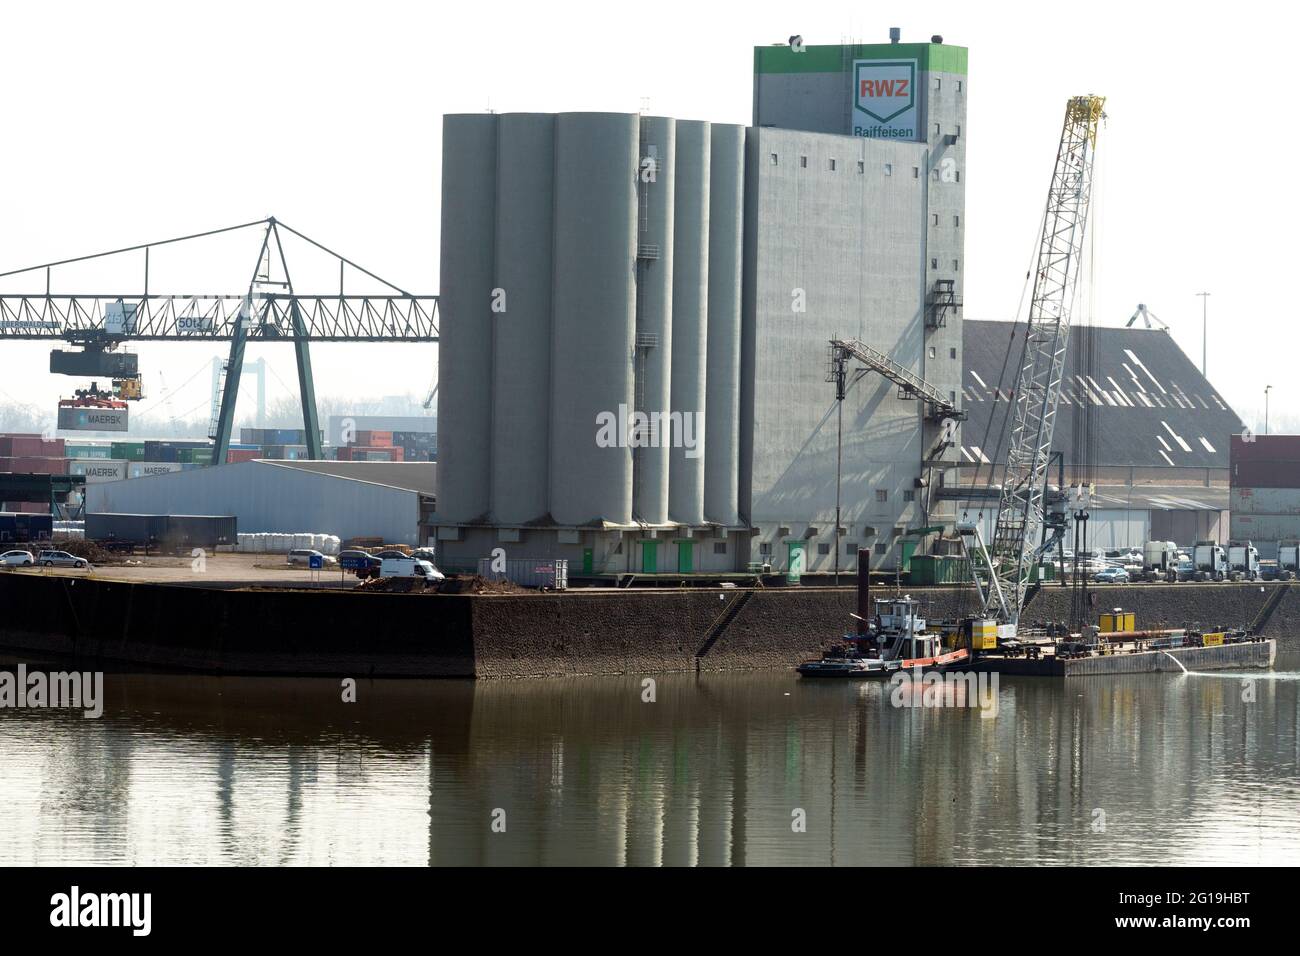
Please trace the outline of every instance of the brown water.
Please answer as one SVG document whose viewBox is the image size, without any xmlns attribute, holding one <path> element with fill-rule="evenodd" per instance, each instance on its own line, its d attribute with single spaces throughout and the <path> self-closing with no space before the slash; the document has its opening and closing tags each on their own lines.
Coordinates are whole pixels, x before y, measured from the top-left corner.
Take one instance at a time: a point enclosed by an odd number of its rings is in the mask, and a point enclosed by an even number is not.
<svg viewBox="0 0 1300 956">
<path fill-rule="evenodd" d="M 339 681 L 107 675 L 102 720 L 64 711 L 0 710 L 0 864 L 619 864 L 1294 863 L 1300 860 L 1300 674 L 1258 675 L 1254 702 L 1243 701 L 1242 676 L 1157 675 L 1101 680 L 1002 679 L 995 719 L 968 709 L 899 709 L 882 683 L 802 681 L 790 673 L 658 676 L 655 703 L 643 703 L 640 677 L 516 682 L 383 681 L 359 683 L 359 702 L 342 703 Z M 492 831 L 496 810 L 504 811 L 505 832 Z M 807 831 L 791 829 L 801 809 Z"/>
</svg>

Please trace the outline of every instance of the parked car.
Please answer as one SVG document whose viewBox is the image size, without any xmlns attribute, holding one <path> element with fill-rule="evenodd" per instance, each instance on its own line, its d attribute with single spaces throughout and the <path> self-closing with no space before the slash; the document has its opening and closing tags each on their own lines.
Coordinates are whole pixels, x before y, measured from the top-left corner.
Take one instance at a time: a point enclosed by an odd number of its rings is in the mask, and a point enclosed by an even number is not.
<svg viewBox="0 0 1300 956">
<path fill-rule="evenodd" d="M 287 562 L 292 565 L 307 565 L 311 563 L 312 557 L 320 557 L 322 566 L 333 565 L 337 563 L 334 557 L 325 555 L 319 551 L 311 549 L 295 549 L 288 552 Z"/>
<path fill-rule="evenodd" d="M 0 564 L 6 565 L 27 566 L 33 566 L 35 559 L 30 552 L 23 550 L 12 550 L 0 555 Z"/>
<path fill-rule="evenodd" d="M 394 549 L 388 549 L 374 553 L 374 556 L 382 560 L 393 559 L 413 559 L 412 555 L 402 551 Z"/>
<path fill-rule="evenodd" d="M 431 563 L 436 563 L 436 554 L 434 548 L 417 548 L 411 553 L 410 557 L 419 560 L 427 561 Z"/>
<path fill-rule="evenodd" d="M 1094 582 L 1103 583 L 1120 584 L 1129 582 L 1129 574 L 1125 569 L 1113 566 L 1097 571 L 1093 576 Z"/>
<path fill-rule="evenodd" d="M 85 568 L 89 565 L 86 560 L 64 551 L 51 551 L 41 551 L 37 556 L 37 563 L 46 567 L 62 567 Z"/>
<path fill-rule="evenodd" d="M 339 564 L 346 569 L 354 572 L 358 578 L 363 579 L 379 576 L 382 563 L 380 558 L 360 549 L 349 549 L 340 552 L 338 559 Z"/>
</svg>

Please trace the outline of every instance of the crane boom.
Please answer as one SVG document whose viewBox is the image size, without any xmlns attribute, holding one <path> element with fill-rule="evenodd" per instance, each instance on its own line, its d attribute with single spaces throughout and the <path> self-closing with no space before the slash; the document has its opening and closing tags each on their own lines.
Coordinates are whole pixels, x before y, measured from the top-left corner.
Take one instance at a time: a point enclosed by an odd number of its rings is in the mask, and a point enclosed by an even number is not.
<svg viewBox="0 0 1300 956">
<path fill-rule="evenodd" d="M 1043 529 L 1046 482 L 1074 296 L 1080 271 L 1091 195 L 1096 139 L 1103 114 L 1104 98 L 1090 95 L 1071 98 L 1067 104 L 1059 147 L 1047 201 L 1021 361 L 1012 398 L 1014 404 L 1008 454 L 993 537 L 987 549 L 973 527 L 960 528 L 967 550 L 980 552 L 970 563 L 986 616 L 996 616 L 1005 623 L 1018 624 L 1030 578 L 1038 562 L 1037 538 Z"/>
</svg>

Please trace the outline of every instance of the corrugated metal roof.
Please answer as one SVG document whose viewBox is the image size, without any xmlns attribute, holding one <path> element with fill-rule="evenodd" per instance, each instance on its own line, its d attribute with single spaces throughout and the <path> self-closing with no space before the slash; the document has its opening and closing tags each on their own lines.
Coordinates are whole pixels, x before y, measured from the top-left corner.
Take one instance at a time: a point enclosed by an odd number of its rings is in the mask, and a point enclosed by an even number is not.
<svg viewBox="0 0 1300 956">
<path fill-rule="evenodd" d="M 372 461 L 350 462 L 330 461 L 266 460 L 258 459 L 259 463 L 306 470 L 341 478 L 378 484 L 417 492 L 436 497 L 436 486 L 437 464 L 433 462 L 378 462 Z"/>
<path fill-rule="evenodd" d="M 1072 329 L 1052 447 L 1072 463 L 1073 420 L 1083 404 L 1091 405 L 1096 466 L 1228 468 L 1230 438 L 1245 428 L 1240 419 L 1167 333 L 1159 330 L 1092 327 Z M 1023 342 L 1024 324 L 997 321 L 963 320 L 963 407 L 970 417 L 961 427 L 961 460 L 968 463 L 1003 462 L 1008 438 L 1007 415 Z M 1078 349 L 1089 347 L 1090 338 L 1095 360 L 1091 376 L 1080 375 L 1073 356 Z"/>
</svg>

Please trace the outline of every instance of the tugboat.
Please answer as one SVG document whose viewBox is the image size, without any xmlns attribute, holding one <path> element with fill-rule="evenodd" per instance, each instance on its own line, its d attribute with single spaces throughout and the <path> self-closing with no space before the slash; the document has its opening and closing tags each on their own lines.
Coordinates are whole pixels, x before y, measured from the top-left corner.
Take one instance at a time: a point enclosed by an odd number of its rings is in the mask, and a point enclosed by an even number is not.
<svg viewBox="0 0 1300 956">
<path fill-rule="evenodd" d="M 909 596 L 874 599 L 875 613 L 868 625 L 866 634 L 845 636 L 844 643 L 826 651 L 820 659 L 805 661 L 795 668 L 801 676 L 824 678 L 862 678 L 887 677 L 901 670 L 920 667 L 923 671 L 961 669 L 971 661 L 967 647 L 945 652 L 942 645 L 944 635 L 926 631 L 926 620 L 920 614 L 919 602 Z"/>
</svg>

